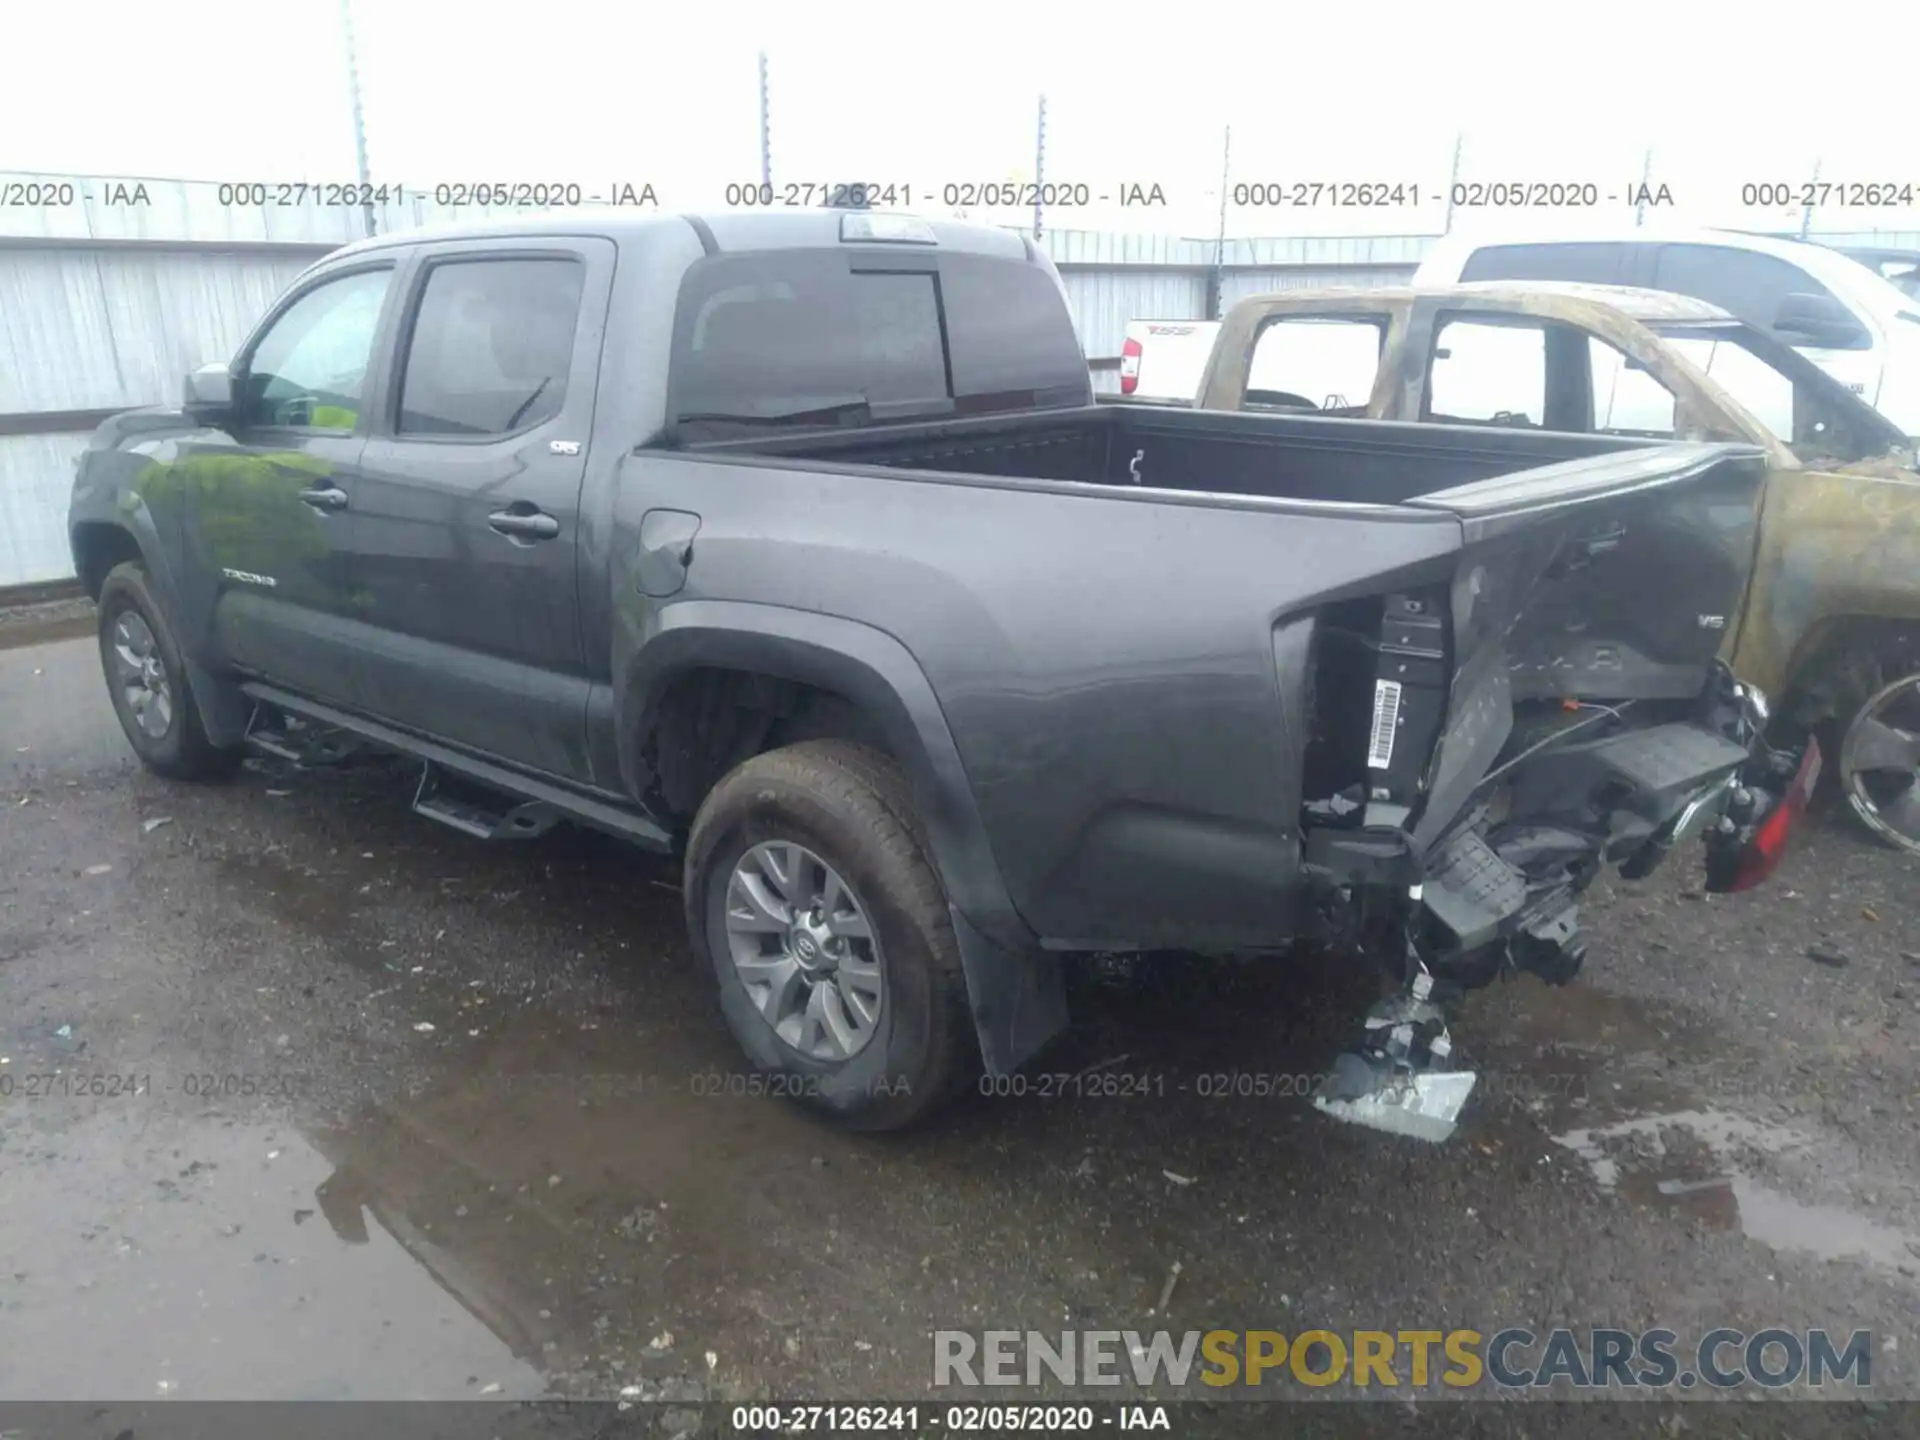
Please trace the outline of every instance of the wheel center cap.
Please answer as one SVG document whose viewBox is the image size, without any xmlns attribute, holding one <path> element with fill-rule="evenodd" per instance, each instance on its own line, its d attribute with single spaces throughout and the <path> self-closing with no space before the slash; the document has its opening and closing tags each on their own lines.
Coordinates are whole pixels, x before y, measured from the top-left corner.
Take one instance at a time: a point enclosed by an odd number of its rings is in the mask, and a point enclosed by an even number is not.
<svg viewBox="0 0 1920 1440">
<path fill-rule="evenodd" d="M 821 973 L 834 969 L 834 960 L 828 949 L 825 936 L 806 919 L 794 926 L 790 933 L 790 952 L 797 963 L 808 973 Z"/>
</svg>

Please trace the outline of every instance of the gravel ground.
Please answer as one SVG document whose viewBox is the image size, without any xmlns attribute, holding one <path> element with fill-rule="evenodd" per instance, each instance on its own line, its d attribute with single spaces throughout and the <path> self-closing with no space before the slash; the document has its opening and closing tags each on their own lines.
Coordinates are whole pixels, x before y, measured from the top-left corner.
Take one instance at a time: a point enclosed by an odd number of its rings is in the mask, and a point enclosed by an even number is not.
<svg viewBox="0 0 1920 1440">
<path fill-rule="evenodd" d="M 1766 891 L 1709 900 L 1684 862 L 1637 886 L 1602 887 L 1587 913 L 1593 948 L 1583 979 L 1558 991 L 1524 979 L 1477 995 L 1455 1036 L 1484 1079 L 1454 1140 L 1436 1148 L 1328 1123 L 1299 1094 L 1337 1051 L 1368 987 L 1327 962 L 1241 967 L 1169 959 L 1085 982 L 1075 1030 L 1041 1070 L 1114 1076 L 1106 1092 L 971 1097 L 927 1132 L 845 1137 L 748 1087 L 684 945 L 674 867 L 585 832 L 486 847 L 414 817 L 389 766 L 306 773 L 252 762 L 232 784 L 174 786 L 136 768 L 104 697 L 93 644 L 17 625 L 0 634 L 0 1058 L 0 1399 L 592 1397 L 922 1397 L 930 1394 L 932 1329 L 1233 1328 L 1669 1327 L 1689 1341 L 1717 1326 L 1871 1328 L 1880 1401 L 1914 1397 L 1920 1215 L 1914 1036 L 1920 1033 L 1920 900 L 1913 863 L 1822 815 Z M 1794 1406 L 1794 1434 L 1838 1420 L 1842 1406 Z"/>
</svg>

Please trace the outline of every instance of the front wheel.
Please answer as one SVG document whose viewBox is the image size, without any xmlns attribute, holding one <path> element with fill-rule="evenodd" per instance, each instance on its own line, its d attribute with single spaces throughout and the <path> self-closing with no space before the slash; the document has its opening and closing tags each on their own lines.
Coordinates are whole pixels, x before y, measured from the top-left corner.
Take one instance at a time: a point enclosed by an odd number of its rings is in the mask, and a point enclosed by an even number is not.
<svg viewBox="0 0 1920 1440">
<path fill-rule="evenodd" d="M 169 778 L 204 779 L 232 773 L 242 758 L 237 750 L 215 747 L 208 738 L 190 687 L 180 648 L 141 565 L 127 561 L 108 573 L 98 599 L 99 643 L 103 667 L 113 706 L 129 742 L 147 768 Z"/>
<path fill-rule="evenodd" d="M 1851 715 L 1838 748 L 1839 783 L 1857 817 L 1882 840 L 1920 856 L 1920 673 L 1919 669 L 1888 682 L 1865 697 Z"/>
<path fill-rule="evenodd" d="M 715 975 L 723 1017 L 752 1064 L 783 1094 L 849 1128 L 886 1131 L 912 1124 L 963 1087 L 977 1063 L 970 1011 L 946 898 L 913 819 L 910 791 L 899 768 L 883 754 L 841 740 L 791 745 L 747 760 L 719 783 L 703 804 L 688 839 L 683 888 L 691 941 Z"/>
</svg>

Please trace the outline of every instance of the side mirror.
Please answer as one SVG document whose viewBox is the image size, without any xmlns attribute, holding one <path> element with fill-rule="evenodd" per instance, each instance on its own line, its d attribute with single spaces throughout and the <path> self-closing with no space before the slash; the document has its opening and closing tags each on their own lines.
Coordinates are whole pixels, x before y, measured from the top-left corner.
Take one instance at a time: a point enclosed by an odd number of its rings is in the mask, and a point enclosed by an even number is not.
<svg viewBox="0 0 1920 1440">
<path fill-rule="evenodd" d="M 1847 307 L 1832 297 L 1824 295 L 1797 293 L 1784 297 L 1772 327 L 1778 337 L 1790 344 L 1818 348 L 1859 348 L 1867 338 L 1863 327 Z"/>
<path fill-rule="evenodd" d="M 230 418 L 234 405 L 234 386 L 232 373 L 225 363 L 215 363 L 200 367 L 188 373 L 184 386 L 183 409 L 190 419 L 202 424 L 215 424 Z"/>
</svg>

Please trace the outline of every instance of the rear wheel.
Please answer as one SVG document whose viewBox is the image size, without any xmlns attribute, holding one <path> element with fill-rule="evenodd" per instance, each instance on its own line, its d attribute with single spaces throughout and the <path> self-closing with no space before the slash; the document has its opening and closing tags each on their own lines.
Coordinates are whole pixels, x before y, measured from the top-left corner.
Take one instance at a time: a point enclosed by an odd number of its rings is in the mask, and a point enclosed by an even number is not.
<svg viewBox="0 0 1920 1440">
<path fill-rule="evenodd" d="M 912 1124 L 964 1086 L 976 1064 L 970 1012 L 945 896 L 913 819 L 910 791 L 898 767 L 880 753 L 842 741 L 804 742 L 752 758 L 724 778 L 703 803 L 689 837 L 683 886 L 691 941 L 713 971 L 725 1020 L 755 1068 L 775 1081 L 767 1086 L 850 1128 L 884 1131 Z"/>
<path fill-rule="evenodd" d="M 191 691 L 178 643 L 139 563 L 126 561 L 108 572 L 98 602 L 100 653 L 110 696 L 125 735 L 142 761 L 155 772 L 171 778 L 204 779 L 231 773 L 242 759 L 240 751 L 215 747 L 208 739 Z"/>
</svg>

